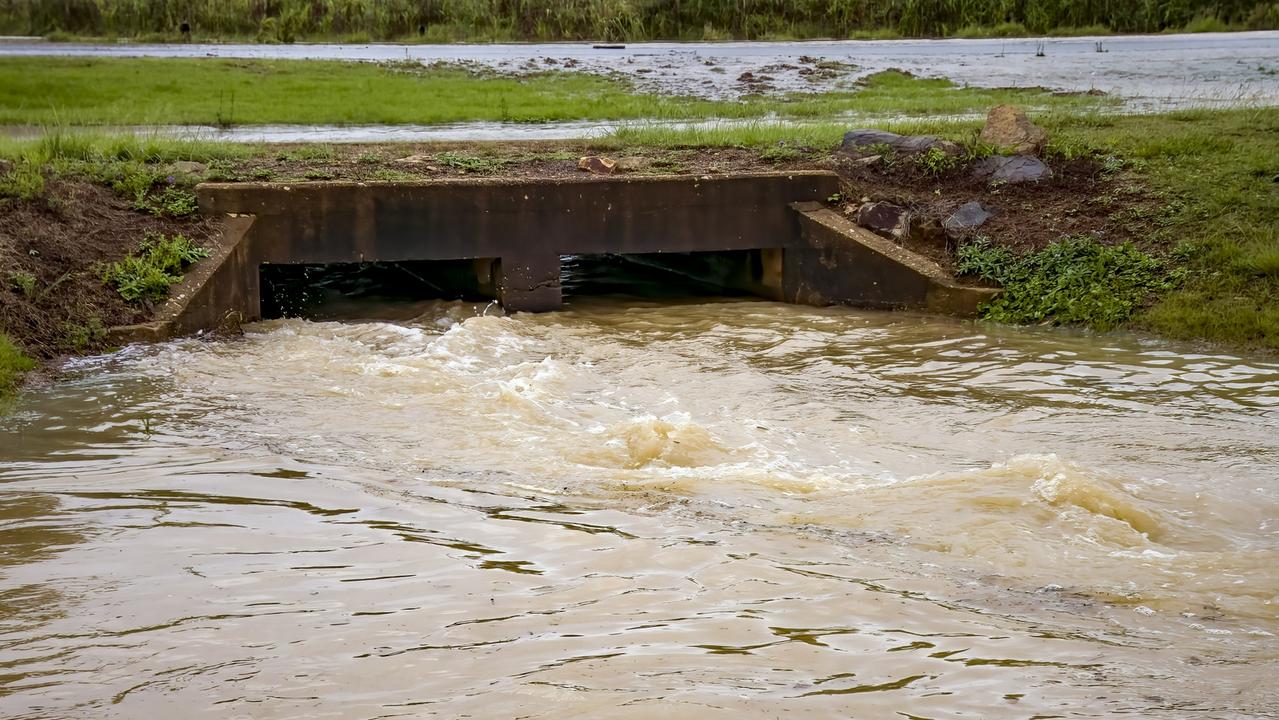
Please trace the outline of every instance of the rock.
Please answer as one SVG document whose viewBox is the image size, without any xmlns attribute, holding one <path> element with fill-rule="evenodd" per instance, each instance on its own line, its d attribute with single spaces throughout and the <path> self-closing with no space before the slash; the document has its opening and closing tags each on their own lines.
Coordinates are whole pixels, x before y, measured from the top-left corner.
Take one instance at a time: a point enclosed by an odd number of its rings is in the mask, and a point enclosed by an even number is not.
<svg viewBox="0 0 1279 720">
<path fill-rule="evenodd" d="M 936 148 L 949 155 L 956 156 L 962 154 L 962 149 L 955 143 L 929 135 L 917 136 L 905 136 L 890 132 L 872 129 L 858 129 L 846 133 L 840 148 L 842 152 L 855 155 L 862 155 L 874 148 L 887 146 L 896 151 L 910 154 L 921 153 Z"/>
<path fill-rule="evenodd" d="M 1053 171 L 1038 158 L 1022 155 L 1016 156 L 994 156 L 983 159 L 973 166 L 973 174 L 975 178 L 992 182 L 1001 182 L 1011 184 L 1025 182 L 1037 182 L 1052 177 Z"/>
<path fill-rule="evenodd" d="M 980 202 L 972 201 L 962 205 L 942 223 L 944 229 L 948 234 L 955 235 L 963 234 L 981 226 L 994 214 Z"/>
<path fill-rule="evenodd" d="M 591 172 L 593 174 L 610 174 L 615 173 L 617 162 L 609 158 L 601 156 L 585 156 L 580 159 L 578 164 L 579 170 Z"/>
<path fill-rule="evenodd" d="M 867 202 L 858 208 L 855 221 L 862 227 L 900 239 L 909 236 L 911 229 L 911 213 L 906 209 L 899 206 L 884 202 Z"/>
<path fill-rule="evenodd" d="M 206 165 L 198 162 L 188 161 L 176 161 L 170 166 L 174 173 L 178 174 L 195 175 L 202 175 L 208 170 Z"/>
<path fill-rule="evenodd" d="M 980 135 L 980 141 L 994 146 L 1003 152 L 1038 155 L 1042 153 L 1048 141 L 1048 134 L 1044 129 L 1032 123 L 1021 109 L 1010 105 L 1000 105 L 990 111 Z"/>
<path fill-rule="evenodd" d="M 651 162 L 648 158 L 640 157 L 627 157 L 616 160 L 615 170 L 619 172 L 633 172 L 645 170 L 651 166 Z"/>
<path fill-rule="evenodd" d="M 430 155 L 416 154 L 397 159 L 395 162 L 409 164 L 429 164 L 433 159 Z"/>
</svg>

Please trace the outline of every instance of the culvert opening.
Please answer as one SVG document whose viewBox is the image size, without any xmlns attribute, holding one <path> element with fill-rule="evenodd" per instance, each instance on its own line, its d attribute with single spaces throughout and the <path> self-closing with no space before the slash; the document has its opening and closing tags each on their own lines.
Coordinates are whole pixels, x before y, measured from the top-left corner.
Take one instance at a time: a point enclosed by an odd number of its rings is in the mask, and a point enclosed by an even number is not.
<svg viewBox="0 0 1279 720">
<path fill-rule="evenodd" d="M 574 297 L 606 295 L 658 299 L 713 297 L 760 297 L 779 299 L 781 283 L 781 250 L 747 250 L 678 253 L 573 255 L 561 257 L 561 287 L 567 302 Z"/>
<path fill-rule="evenodd" d="M 500 262 L 492 257 L 483 259 L 316 264 L 264 264 L 260 266 L 261 315 L 264 319 L 299 318 L 318 320 L 349 318 L 391 317 L 397 306 L 407 308 L 429 300 L 488 302 L 498 297 Z M 601 297 L 665 300 L 748 297 L 779 299 L 781 282 L 781 250 L 754 250 L 672 253 L 561 255 L 561 294 L 568 305 L 576 298 Z"/>
<path fill-rule="evenodd" d="M 420 261 L 319 264 L 264 264 L 260 268 L 261 312 L 264 319 L 290 318 L 327 319 L 357 316 L 374 313 L 391 305 L 434 300 L 458 300 L 479 301 L 492 299 L 493 293 L 489 283 L 491 259 L 474 260 Z"/>
</svg>

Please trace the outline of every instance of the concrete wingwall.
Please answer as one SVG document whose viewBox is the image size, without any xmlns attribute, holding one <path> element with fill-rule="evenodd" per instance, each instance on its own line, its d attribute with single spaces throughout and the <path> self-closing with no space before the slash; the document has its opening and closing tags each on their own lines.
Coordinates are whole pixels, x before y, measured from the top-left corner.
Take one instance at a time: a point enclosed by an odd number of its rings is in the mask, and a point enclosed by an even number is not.
<svg viewBox="0 0 1279 720">
<path fill-rule="evenodd" d="M 509 310 L 542 311 L 560 308 L 560 256 L 576 254 L 640 254 L 760 250 L 765 272 L 758 292 L 766 297 L 810 304 L 841 303 L 968 314 L 988 295 L 957 286 L 937 266 L 849 223 L 819 202 L 839 192 L 839 178 L 831 172 L 811 171 L 686 177 L 589 177 L 555 180 L 501 179 L 456 179 L 403 183 L 304 182 L 298 183 L 205 183 L 196 188 L 201 214 L 223 219 L 224 234 L 210 258 L 199 263 L 152 324 L 118 329 L 117 339 L 150 339 L 193 332 L 260 318 L 259 268 L 264 264 L 309 264 L 476 259 L 477 272 L 492 273 L 481 280 Z"/>
</svg>

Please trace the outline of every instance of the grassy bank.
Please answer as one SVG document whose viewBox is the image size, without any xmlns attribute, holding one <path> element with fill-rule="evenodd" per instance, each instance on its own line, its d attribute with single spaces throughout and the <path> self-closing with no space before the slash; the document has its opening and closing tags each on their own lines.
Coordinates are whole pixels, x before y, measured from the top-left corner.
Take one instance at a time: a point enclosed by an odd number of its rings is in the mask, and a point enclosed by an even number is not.
<svg viewBox="0 0 1279 720">
<path fill-rule="evenodd" d="M 89 125 L 188 124 L 222 125 L 274 123 L 337 124 L 429 124 L 474 121 L 517 121 L 737 118 L 773 116 L 792 118 L 830 117 L 842 113 L 937 115 L 978 113 L 995 104 L 1012 103 L 1044 108 L 1081 110 L 1111 104 L 1108 98 L 1053 94 L 1040 90 L 960 88 L 945 80 L 924 80 L 893 72 L 875 74 L 850 91 L 777 97 L 751 97 L 739 102 L 637 94 L 626 81 L 568 71 L 544 72 L 518 78 L 451 66 L 425 66 L 415 63 L 376 64 L 321 61 L 264 61 L 201 59 L 116 58 L 106 59 L 0 57 L 0 124 L 66 124 Z"/>
<path fill-rule="evenodd" d="M 268 42 L 327 39 L 443 42 L 489 40 L 693 40 L 1014 35 L 1113 32 L 1145 33 L 1179 30 L 1267 29 L 1279 27 L 1279 3 L 1263 0 L 1111 0 L 1105 3 L 1050 0 L 976 0 L 961 3 L 914 0 L 526 0 L 516 3 L 493 0 L 273 0 L 82 0 L 56 3 L 45 0 L 0 0 L 0 33 L 131 38 L 149 41 L 189 39 L 247 39 Z"/>
<path fill-rule="evenodd" d="M 1116 203 L 1116 221 L 1141 232 L 1143 245 L 1162 260 L 1172 286 L 1158 293 L 1123 325 L 1178 339 L 1206 340 L 1230 346 L 1279 349 L 1279 108 L 1215 111 L 1187 111 L 1153 116 L 1108 116 L 1057 112 L 1036 118 L 1052 135 L 1049 152 L 1061 158 L 1102 157 L 1127 179 L 1131 189 L 1146 188 L 1153 202 L 1121 208 L 1122 197 L 1080 198 L 1081 202 Z M 741 146 L 764 148 L 785 144 L 825 148 L 835 146 L 848 124 L 830 123 L 794 128 L 774 125 L 683 131 L 657 127 L 624 129 L 612 139 L 620 146 L 706 147 Z M 897 123 L 891 128 L 902 133 L 932 133 L 969 143 L 974 142 L 981 123 L 921 121 Z M 1083 323 L 1105 327 L 1111 323 L 1083 318 Z"/>
</svg>

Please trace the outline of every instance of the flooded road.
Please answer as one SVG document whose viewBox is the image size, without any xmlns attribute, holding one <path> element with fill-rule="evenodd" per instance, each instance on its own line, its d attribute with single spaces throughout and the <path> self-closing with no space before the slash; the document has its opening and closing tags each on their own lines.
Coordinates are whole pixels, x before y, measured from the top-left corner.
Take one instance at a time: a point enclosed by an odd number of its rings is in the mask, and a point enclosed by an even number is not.
<svg viewBox="0 0 1279 720">
<path fill-rule="evenodd" d="M 1279 364 L 1132 338 L 989 326 L 943 319 L 753 302 L 632 302 L 576 298 L 565 313 L 505 317 L 482 305 L 422 302 L 364 322 L 266 321 L 234 341 L 185 340 L 78 362 L 69 380 L 29 393 L 0 427 L 0 715 L 7 717 L 499 718 L 1048 717 L 1265 718 L 1279 709 Z"/>
<path fill-rule="evenodd" d="M 1279 31 L 1260 32 L 1063 38 L 693 43 L 640 43 L 613 50 L 573 43 L 444 45 L 336 44 L 259 45 L 251 44 L 90 45 L 38 42 L 0 42 L 0 55 L 200 57 L 374 61 L 459 62 L 511 72 L 554 69 L 623 76 L 645 91 L 712 98 L 733 98 L 752 93 L 822 92 L 847 87 L 866 75 L 892 68 L 980 87 L 1040 87 L 1073 92 L 1099 90 L 1125 99 L 1130 110 L 1162 110 L 1191 107 L 1279 105 Z M 813 72 L 818 59 L 842 64 L 835 72 Z M 761 76 L 743 83 L 743 72 Z"/>
</svg>

